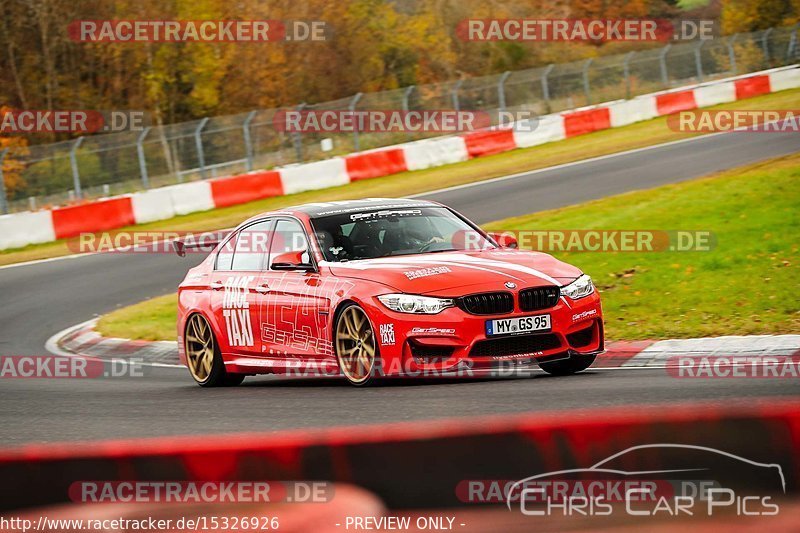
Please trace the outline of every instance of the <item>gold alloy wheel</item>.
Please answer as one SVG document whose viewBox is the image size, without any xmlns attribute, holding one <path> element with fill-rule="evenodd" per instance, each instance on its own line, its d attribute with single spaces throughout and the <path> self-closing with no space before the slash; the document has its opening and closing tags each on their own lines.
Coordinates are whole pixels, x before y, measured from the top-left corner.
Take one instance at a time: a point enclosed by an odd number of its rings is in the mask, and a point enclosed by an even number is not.
<svg viewBox="0 0 800 533">
<path fill-rule="evenodd" d="M 197 382 L 202 383 L 208 380 L 210 374 L 213 367 L 215 347 L 214 346 L 214 338 L 210 326 L 204 317 L 199 314 L 195 314 L 190 318 L 186 328 L 185 341 L 185 350 L 187 358 L 188 367 L 192 376 Z"/>
<path fill-rule="evenodd" d="M 370 377 L 375 363 L 376 353 L 375 337 L 368 319 L 363 310 L 355 304 L 344 310 L 337 320 L 335 342 L 337 359 L 341 370 L 350 381 L 355 384 L 365 383 Z"/>
</svg>

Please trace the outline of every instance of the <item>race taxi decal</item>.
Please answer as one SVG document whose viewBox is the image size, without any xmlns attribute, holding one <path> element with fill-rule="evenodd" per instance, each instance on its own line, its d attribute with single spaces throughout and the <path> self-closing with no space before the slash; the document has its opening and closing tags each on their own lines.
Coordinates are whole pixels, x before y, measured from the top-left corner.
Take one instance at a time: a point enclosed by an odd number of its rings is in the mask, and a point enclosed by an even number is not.
<svg viewBox="0 0 800 533">
<path fill-rule="evenodd" d="M 438 267 L 432 267 L 408 271 L 404 271 L 404 275 L 410 280 L 442 274 L 452 272 L 451 268 L 444 266 Z"/>
<path fill-rule="evenodd" d="M 395 336 L 394 324 L 379 324 L 379 329 L 381 340 L 381 345 L 394 345 L 396 341 Z"/>
<path fill-rule="evenodd" d="M 237 276 L 228 278 L 224 283 L 223 315 L 226 325 L 227 333 L 230 346 L 253 346 L 253 333 L 250 315 L 250 306 L 247 297 L 249 285 L 256 276 Z"/>
</svg>

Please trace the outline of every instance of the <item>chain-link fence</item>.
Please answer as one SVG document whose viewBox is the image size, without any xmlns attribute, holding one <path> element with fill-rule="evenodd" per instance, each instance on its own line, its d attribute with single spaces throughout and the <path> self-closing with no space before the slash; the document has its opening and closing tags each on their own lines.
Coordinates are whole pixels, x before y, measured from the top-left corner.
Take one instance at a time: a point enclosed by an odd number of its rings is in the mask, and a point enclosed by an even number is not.
<svg viewBox="0 0 800 533">
<path fill-rule="evenodd" d="M 0 189 L 0 213 L 27 209 L 225 175 L 304 162 L 434 136 L 436 132 L 328 133 L 284 133 L 272 125 L 276 110 L 272 109 L 153 127 L 139 131 L 89 136 L 52 144 L 30 146 L 23 150 L 0 152 L 0 186 L 4 156 L 20 178 Z M 494 75 L 373 93 L 362 93 L 339 100 L 295 107 L 300 110 L 467 110 L 488 112 L 496 124 L 500 111 L 544 114 L 624 98 L 671 88 L 794 63 L 798 60 L 797 25 L 679 44 Z"/>
</svg>

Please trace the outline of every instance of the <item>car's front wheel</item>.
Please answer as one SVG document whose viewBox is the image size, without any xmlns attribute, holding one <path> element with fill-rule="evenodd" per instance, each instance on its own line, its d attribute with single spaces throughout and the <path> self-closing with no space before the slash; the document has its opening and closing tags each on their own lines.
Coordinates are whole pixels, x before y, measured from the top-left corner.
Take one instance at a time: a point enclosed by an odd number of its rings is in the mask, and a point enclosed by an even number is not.
<svg viewBox="0 0 800 533">
<path fill-rule="evenodd" d="M 233 374 L 226 371 L 224 363 L 220 353 L 211 327 L 207 320 L 201 314 L 195 314 L 190 317 L 187 323 L 184 338 L 186 358 L 188 367 L 193 378 L 201 387 L 234 386 L 240 384 L 245 376 L 241 374 Z"/>
<path fill-rule="evenodd" d="M 549 374 L 557 376 L 571 375 L 586 369 L 594 363 L 597 355 L 586 355 L 572 354 L 569 358 L 556 361 L 539 363 L 540 368 Z"/>
<path fill-rule="evenodd" d="M 363 309 L 356 304 L 349 304 L 338 313 L 335 326 L 334 346 L 339 367 L 341 372 L 352 385 L 364 386 L 372 380 L 378 355 L 378 350 L 374 332 L 369 320 Z"/>
</svg>

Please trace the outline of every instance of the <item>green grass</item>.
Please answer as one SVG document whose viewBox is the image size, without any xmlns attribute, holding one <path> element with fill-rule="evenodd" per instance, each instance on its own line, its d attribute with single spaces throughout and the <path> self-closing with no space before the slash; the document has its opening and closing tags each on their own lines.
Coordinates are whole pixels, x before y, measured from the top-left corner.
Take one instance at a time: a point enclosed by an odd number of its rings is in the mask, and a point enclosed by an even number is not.
<svg viewBox="0 0 800 533">
<path fill-rule="evenodd" d="M 107 336 L 139 340 L 175 340 L 176 336 L 177 306 L 177 294 L 171 294 L 147 300 L 134 305 L 119 309 L 100 318 L 97 327 L 98 331 Z"/>
<path fill-rule="evenodd" d="M 606 130 L 562 141 L 471 160 L 466 162 L 414 172 L 406 172 L 384 177 L 361 181 L 344 186 L 274 198 L 270 198 L 230 207 L 195 213 L 166 220 L 120 229 L 146 231 L 160 230 L 171 231 L 201 231 L 232 227 L 249 217 L 258 213 L 294 204 L 319 201 L 328 201 L 370 197 L 400 197 L 450 186 L 479 181 L 509 174 L 527 171 L 685 138 L 695 135 L 674 132 L 665 124 L 667 118 L 663 117 L 619 128 Z M 0 251 L 0 265 L 67 255 L 74 253 L 63 240 L 11 250 Z M 720 109 L 797 109 L 800 105 L 800 89 L 794 89 L 742 101 L 715 106 Z"/>
<path fill-rule="evenodd" d="M 677 338 L 737 334 L 800 333 L 800 253 L 800 214 L 800 153 L 683 183 L 624 194 L 578 205 L 490 223 L 485 228 L 493 230 L 637 229 L 650 230 L 710 230 L 717 238 L 712 252 L 649 252 L 553 253 L 559 258 L 578 266 L 593 277 L 602 294 L 608 339 Z M 98 330 L 105 335 L 141 339 L 175 339 L 175 294 L 120 309 L 101 319 Z"/>
</svg>

